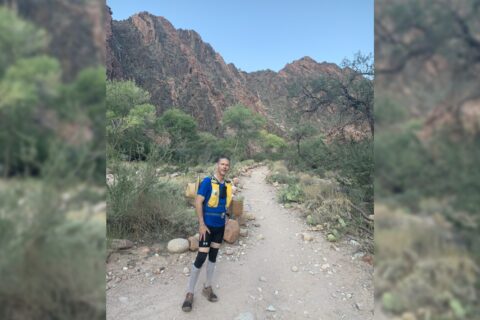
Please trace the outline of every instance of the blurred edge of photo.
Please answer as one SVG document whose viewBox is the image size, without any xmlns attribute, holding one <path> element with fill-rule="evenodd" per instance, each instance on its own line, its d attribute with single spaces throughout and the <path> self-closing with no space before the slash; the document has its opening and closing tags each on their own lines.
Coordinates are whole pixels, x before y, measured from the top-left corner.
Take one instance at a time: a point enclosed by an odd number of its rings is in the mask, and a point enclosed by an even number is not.
<svg viewBox="0 0 480 320">
<path fill-rule="evenodd" d="M 0 289 L 0 319 L 105 319 L 105 221 L 106 217 L 105 162 L 105 30 L 104 26 L 105 2 L 94 0 L 71 1 L 53 0 L 28 1 L 2 0 L 0 5 L 0 271 L 2 282 Z"/>
</svg>

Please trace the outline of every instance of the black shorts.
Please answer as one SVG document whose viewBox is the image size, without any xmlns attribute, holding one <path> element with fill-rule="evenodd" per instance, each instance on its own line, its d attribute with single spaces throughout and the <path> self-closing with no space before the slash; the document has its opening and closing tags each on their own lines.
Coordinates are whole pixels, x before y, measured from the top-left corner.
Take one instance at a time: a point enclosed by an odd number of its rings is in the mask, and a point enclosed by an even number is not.
<svg viewBox="0 0 480 320">
<path fill-rule="evenodd" d="M 199 247 L 210 247 L 211 242 L 213 242 L 221 244 L 223 240 L 225 228 L 225 226 L 221 227 L 213 227 L 208 226 L 206 227 L 210 230 L 209 234 L 208 231 L 204 234 L 206 235 L 206 239 L 202 239 L 202 241 L 199 241 Z"/>
</svg>

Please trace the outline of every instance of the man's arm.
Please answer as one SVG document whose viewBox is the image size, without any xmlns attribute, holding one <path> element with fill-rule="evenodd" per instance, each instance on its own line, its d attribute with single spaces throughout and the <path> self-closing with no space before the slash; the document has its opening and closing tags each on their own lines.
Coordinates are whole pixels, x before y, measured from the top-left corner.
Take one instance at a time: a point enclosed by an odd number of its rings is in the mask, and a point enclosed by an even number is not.
<svg viewBox="0 0 480 320">
<path fill-rule="evenodd" d="M 199 240 L 202 241 L 202 239 L 206 239 L 206 232 L 210 233 L 210 231 L 206 225 L 203 218 L 203 202 L 205 198 L 205 197 L 201 195 L 197 195 L 195 202 L 195 206 L 197 215 L 199 222 Z"/>
<path fill-rule="evenodd" d="M 200 195 L 197 194 L 195 201 L 195 207 L 200 226 L 205 225 L 203 217 L 203 202 L 205 198 L 204 196 Z"/>
</svg>

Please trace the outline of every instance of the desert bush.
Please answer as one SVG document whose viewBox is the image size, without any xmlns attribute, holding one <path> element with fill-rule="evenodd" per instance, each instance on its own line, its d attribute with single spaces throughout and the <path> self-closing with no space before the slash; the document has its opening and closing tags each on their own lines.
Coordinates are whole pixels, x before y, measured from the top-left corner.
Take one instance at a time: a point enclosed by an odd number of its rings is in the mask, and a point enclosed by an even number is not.
<svg viewBox="0 0 480 320">
<path fill-rule="evenodd" d="M 287 167 L 292 170 L 296 170 L 310 173 L 311 175 L 324 176 L 328 172 L 335 172 L 334 176 L 343 188 L 343 190 L 354 203 L 360 204 L 369 212 L 373 212 L 373 143 L 372 139 L 366 139 L 359 141 L 346 141 L 336 140 L 325 143 L 325 136 L 320 135 L 305 138 L 301 145 L 301 152 L 299 153 L 296 146 L 291 145 L 289 151 L 285 153 L 287 161 Z"/>
<path fill-rule="evenodd" d="M 405 203 L 412 203 L 412 209 L 421 197 L 421 194 L 417 192 L 408 192 L 414 188 L 425 189 L 431 183 L 430 179 L 422 179 L 423 176 L 428 175 L 427 171 L 431 168 L 431 160 L 423 146 L 415 134 L 418 129 L 418 121 L 412 121 L 405 126 L 405 128 L 400 131 L 378 134 L 375 139 L 375 167 L 376 191 L 380 196 L 393 195 L 399 198 L 399 200 Z"/>
<path fill-rule="evenodd" d="M 300 183 L 305 194 L 307 200 L 311 199 L 316 201 L 317 199 L 321 200 L 333 197 L 336 195 L 339 185 L 335 180 L 322 179 L 310 176 L 307 178 L 304 176 L 300 178 Z"/>
<path fill-rule="evenodd" d="M 267 177 L 267 181 L 271 183 L 276 182 L 286 185 L 278 191 L 278 198 L 280 202 L 287 204 L 293 202 L 301 203 L 304 209 L 307 223 L 311 225 L 316 225 L 321 224 L 325 229 L 327 238 L 332 241 L 337 241 L 342 239 L 346 234 L 356 237 L 367 251 L 373 252 L 373 244 L 372 240 L 373 232 L 373 223 L 366 216 L 368 211 L 360 205 L 354 205 L 352 201 L 352 190 L 345 187 L 352 184 L 349 179 L 331 171 L 328 172 L 329 179 L 323 179 L 313 174 L 308 174 L 303 172 L 295 174 L 288 171 L 283 162 L 272 162 L 268 164 L 272 172 Z"/>
<path fill-rule="evenodd" d="M 375 295 L 381 299 L 383 307 L 387 310 L 399 314 L 408 311 L 413 312 L 421 319 L 427 317 L 437 319 L 462 319 L 474 314 L 471 308 L 476 301 L 475 285 L 479 270 L 475 263 L 461 247 L 454 240 L 451 227 L 445 219 L 428 217 L 419 217 L 409 214 L 402 208 L 397 209 L 377 204 L 375 214 L 377 227 L 375 234 L 375 249 L 377 256 L 375 279 Z"/>
<path fill-rule="evenodd" d="M 103 67 L 80 70 L 79 64 L 75 76 L 65 73 L 66 60 L 58 60 L 49 54 L 55 55 L 48 41 L 51 37 L 40 27 L 22 19 L 25 10 L 10 10 L 3 6 L 0 10 L 0 93 L 0 148 L 2 152 L 0 163 L 0 174 L 7 180 L 0 180 L 0 272 L 2 279 L 0 290 L 0 319 L 105 319 L 105 226 L 101 214 L 90 209 L 105 197 L 99 191 L 105 182 L 105 71 Z M 89 63 L 95 63 L 95 57 Z"/>
<path fill-rule="evenodd" d="M 9 188 L 0 190 L 0 201 L 2 205 L 0 212 L 0 273 L 9 276 L 3 278 L 0 290 L 0 319 L 100 319 L 105 317 L 104 272 L 105 244 L 104 225 L 93 220 L 74 220 L 67 218 L 69 209 L 78 206 L 82 196 L 72 198 L 70 205 L 66 205 L 57 189 L 38 181 L 27 180 L 23 181 L 9 181 Z"/>
<path fill-rule="evenodd" d="M 184 196 L 184 185 L 167 178 L 158 179 L 155 174 L 154 166 L 148 165 L 136 174 L 120 164 L 114 172 L 116 183 L 108 187 L 107 198 L 107 237 L 123 237 L 137 239 L 164 239 L 175 236 L 185 236 L 193 233 L 196 225 L 195 213 L 188 210 Z"/>
<path fill-rule="evenodd" d="M 217 137 L 209 133 L 205 132 L 199 132 L 198 134 L 199 138 L 193 147 L 195 151 L 196 159 L 197 163 L 201 164 L 210 163 L 214 161 L 218 156 L 226 154 L 234 154 L 233 150 L 234 148 L 234 142 L 230 140 Z"/>
<path fill-rule="evenodd" d="M 334 180 L 329 180 L 317 178 L 313 178 L 310 185 L 302 185 L 302 189 L 304 193 L 304 206 L 307 210 L 305 214 L 307 215 L 307 223 L 311 225 L 316 225 L 321 224 L 326 232 L 327 239 L 331 241 L 339 241 L 346 235 L 353 236 L 360 241 L 365 250 L 373 253 L 373 223 L 364 217 L 365 213 L 358 212 L 358 207 L 354 206 L 348 194 L 341 191 L 339 183 Z"/>
<path fill-rule="evenodd" d="M 299 203 L 303 201 L 304 199 L 304 193 L 299 184 L 295 183 L 294 184 L 290 184 L 284 187 L 279 191 L 279 195 L 278 195 L 280 202 L 285 203 L 291 202 L 295 202 Z"/>
<path fill-rule="evenodd" d="M 309 174 L 303 173 L 299 173 L 298 175 L 299 181 L 302 185 L 307 186 L 313 185 L 316 184 L 316 177 L 313 176 Z"/>
<path fill-rule="evenodd" d="M 376 127 L 381 129 L 386 128 L 389 126 L 397 126 L 404 121 L 408 119 L 407 109 L 401 104 L 386 97 L 382 97 L 375 95 L 375 110 L 374 114 Z"/>
<path fill-rule="evenodd" d="M 309 219 L 311 224 L 323 224 L 326 228 L 328 232 L 332 232 L 335 236 L 338 239 L 353 227 L 352 220 L 353 220 L 351 203 L 349 199 L 339 193 L 332 193 L 329 197 L 322 200 L 312 201 L 308 202 L 307 206 L 311 211 L 311 219 Z M 347 228 L 348 224 L 350 228 Z"/>
<path fill-rule="evenodd" d="M 254 159 L 257 161 L 261 161 L 265 159 L 269 159 L 276 160 L 281 159 L 283 154 L 287 147 L 287 143 L 283 138 L 276 135 L 272 133 L 270 133 L 265 130 L 260 130 L 260 143 L 262 147 L 263 151 L 254 155 Z"/>
</svg>

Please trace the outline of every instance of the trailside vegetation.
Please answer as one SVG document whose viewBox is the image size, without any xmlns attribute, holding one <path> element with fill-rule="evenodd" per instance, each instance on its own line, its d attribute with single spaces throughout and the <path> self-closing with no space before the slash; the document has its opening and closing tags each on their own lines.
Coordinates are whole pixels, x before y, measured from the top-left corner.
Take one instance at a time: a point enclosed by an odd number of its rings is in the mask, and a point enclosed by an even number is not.
<svg viewBox="0 0 480 320">
<path fill-rule="evenodd" d="M 101 67 L 84 68 L 65 82 L 61 62 L 49 54 L 49 34 L 43 29 L 21 18 L 12 10 L 0 6 L 0 230 L 0 272 L 2 279 L 0 290 L 0 319 L 105 319 L 105 307 L 104 265 L 105 257 L 105 191 L 103 187 L 105 174 L 105 69 Z"/>
</svg>

